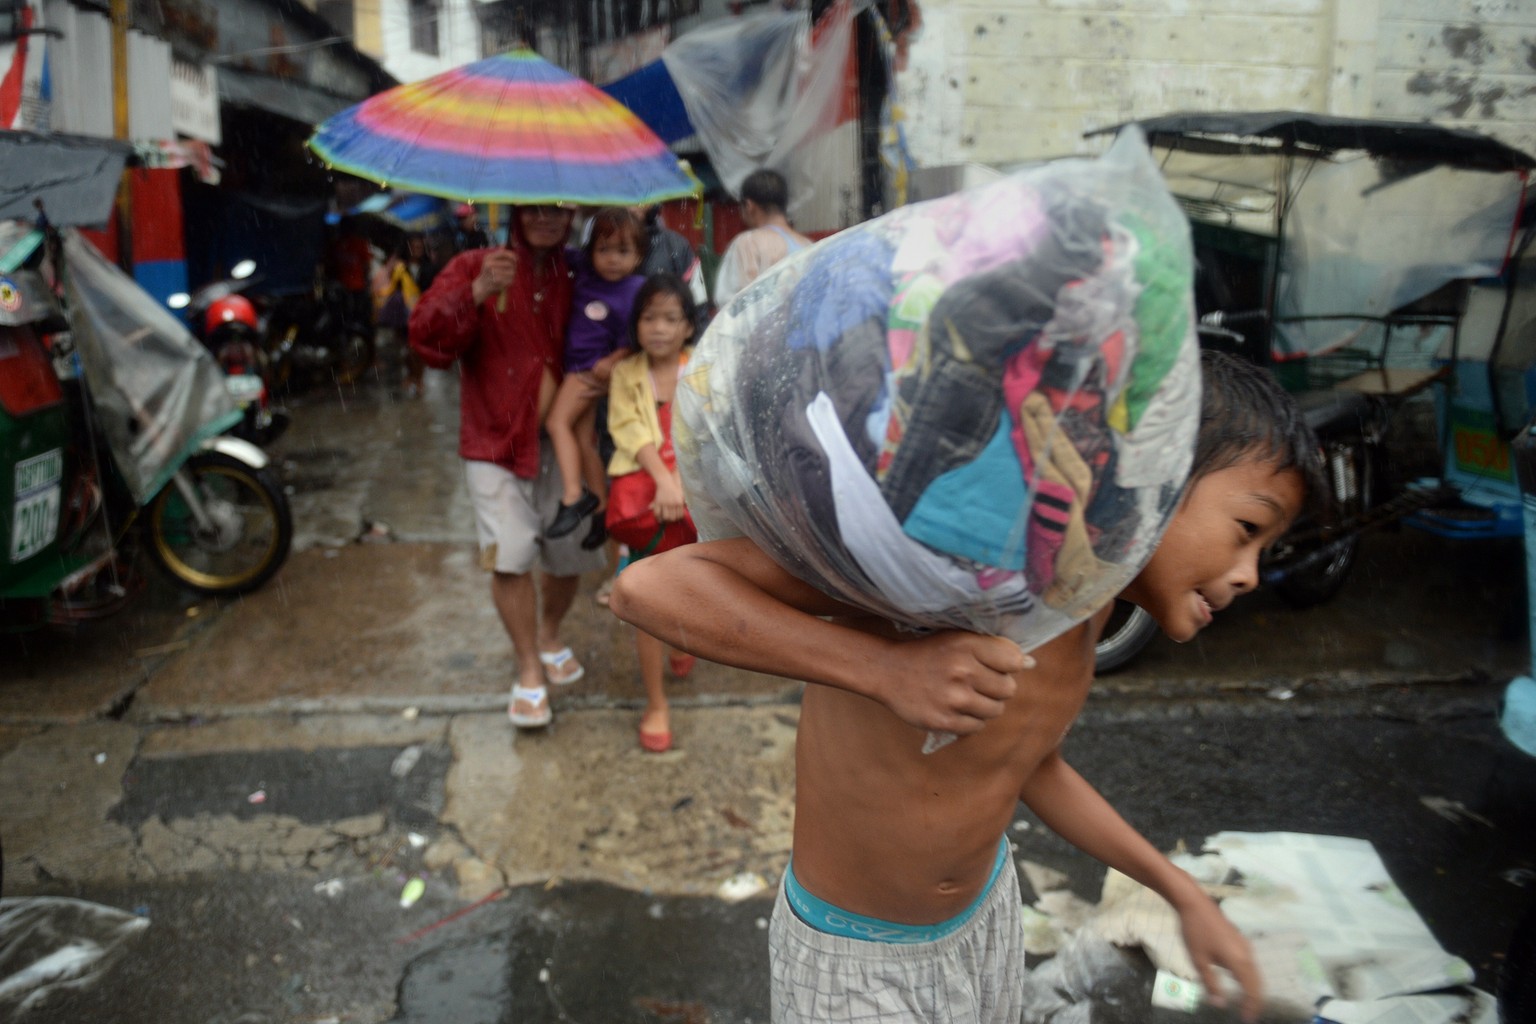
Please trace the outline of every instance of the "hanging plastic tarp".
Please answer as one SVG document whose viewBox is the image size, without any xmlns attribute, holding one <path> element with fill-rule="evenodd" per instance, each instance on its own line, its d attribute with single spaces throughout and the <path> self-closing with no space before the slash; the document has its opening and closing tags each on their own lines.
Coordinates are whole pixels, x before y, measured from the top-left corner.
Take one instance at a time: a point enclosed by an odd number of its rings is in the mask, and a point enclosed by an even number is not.
<svg viewBox="0 0 1536 1024">
<path fill-rule="evenodd" d="M 1199 384 L 1188 223 L 1165 187 L 1139 133 L 1129 132 L 1102 159 L 1060 161 L 864 222 L 774 266 L 723 309 L 706 333 L 679 388 L 678 459 L 695 521 L 706 538 L 746 534 L 792 573 L 832 596 L 911 628 L 960 628 L 1006 636 L 1029 649 L 1063 632 L 1112 599 L 1144 565 L 1172 513 L 1187 475 L 1198 418 Z"/>
<path fill-rule="evenodd" d="M 733 194 L 739 194 L 740 183 L 753 169 L 770 164 L 795 103 L 802 56 L 808 48 L 811 21 L 804 10 L 761 14 L 717 21 L 681 36 L 664 50 L 662 59 L 702 144 L 723 184 Z"/>
<path fill-rule="evenodd" d="M 813 28 L 806 11 L 777 12 L 719 21 L 683 35 L 668 46 L 661 56 L 704 150 L 727 191 L 736 196 L 746 175 L 763 166 L 781 171 L 790 184 L 791 211 L 831 181 L 848 177 L 845 154 L 818 144 L 829 131 L 854 116 L 848 103 L 853 17 L 864 5 L 838 0 Z"/>
<path fill-rule="evenodd" d="M 84 370 L 85 379 L 112 456 L 137 502 L 146 504 L 204 439 L 225 431 L 239 421 L 242 414 L 228 395 L 220 368 L 206 348 L 170 312 L 73 229 L 62 232 L 67 270 L 65 279 L 72 333 Z"/>
</svg>

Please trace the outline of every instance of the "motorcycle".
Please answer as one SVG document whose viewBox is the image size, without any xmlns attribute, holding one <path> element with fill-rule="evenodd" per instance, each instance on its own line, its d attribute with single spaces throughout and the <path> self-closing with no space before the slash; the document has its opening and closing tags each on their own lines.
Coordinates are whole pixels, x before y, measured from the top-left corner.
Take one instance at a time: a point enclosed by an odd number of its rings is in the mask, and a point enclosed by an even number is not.
<svg viewBox="0 0 1536 1024">
<path fill-rule="evenodd" d="M 166 302 L 171 308 L 181 311 L 189 326 L 225 372 L 225 386 L 243 413 L 243 420 L 233 431 L 234 435 L 263 447 L 274 443 L 288 427 L 291 417 L 286 409 L 272 401 L 271 365 L 266 346 L 264 325 L 255 305 L 242 292 L 256 284 L 254 261 L 244 260 L 231 269 L 231 277 L 214 281 L 190 293 L 173 294 Z"/>
<path fill-rule="evenodd" d="M 272 385 L 275 391 L 292 393 L 320 383 L 349 387 L 375 365 L 376 349 L 373 331 L 337 283 L 319 280 L 308 293 L 270 297 L 265 332 Z"/>
<path fill-rule="evenodd" d="M 293 530 L 290 506 L 263 450 L 229 433 L 244 419 L 212 357 L 169 312 L 71 228 L 40 228 L 9 222 L 0 227 L 0 536 L 8 542 L 0 573 L 0 628 L 15 629 L 74 622 L 116 612 L 143 586 L 135 555 L 141 550 L 179 585 L 198 594 L 225 596 L 253 591 L 278 571 L 288 554 Z M 62 291 L 62 307 L 49 280 Z"/>
<path fill-rule="evenodd" d="M 1326 511 L 1294 526 L 1261 562 L 1261 581 L 1298 608 L 1326 602 L 1345 586 L 1363 531 L 1397 521 L 1450 536 L 1518 536 L 1520 529 L 1519 496 L 1510 467 L 1508 442 L 1535 411 L 1536 330 L 1518 282 L 1536 222 L 1524 205 L 1524 181 L 1536 159 L 1484 135 L 1432 125 L 1270 112 L 1172 115 L 1137 122 L 1160 155 L 1165 178 L 1190 217 L 1196 260 L 1196 302 L 1201 342 L 1266 365 L 1293 394 L 1319 440 L 1330 499 Z M 1117 610 L 1098 647 L 1100 672 L 1129 663 L 1157 631 L 1149 616 L 1128 606 Z M 1388 449 L 1416 418 L 1432 420 L 1420 474 L 1410 471 Z"/>
</svg>

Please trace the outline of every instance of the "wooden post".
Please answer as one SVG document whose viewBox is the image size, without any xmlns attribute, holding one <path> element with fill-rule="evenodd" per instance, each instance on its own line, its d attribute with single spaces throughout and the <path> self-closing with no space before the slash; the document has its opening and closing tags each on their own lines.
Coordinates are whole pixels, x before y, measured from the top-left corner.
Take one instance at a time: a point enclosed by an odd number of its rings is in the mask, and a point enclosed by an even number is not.
<svg viewBox="0 0 1536 1024">
<path fill-rule="evenodd" d="M 128 76 L 128 35 L 131 19 L 131 0 L 110 0 L 110 15 L 113 97 L 114 137 L 123 141 L 130 141 L 129 91 Z M 131 173 L 125 169 L 119 183 L 116 205 L 116 216 L 118 220 L 119 265 L 130 274 L 133 268 L 132 211 Z"/>
</svg>

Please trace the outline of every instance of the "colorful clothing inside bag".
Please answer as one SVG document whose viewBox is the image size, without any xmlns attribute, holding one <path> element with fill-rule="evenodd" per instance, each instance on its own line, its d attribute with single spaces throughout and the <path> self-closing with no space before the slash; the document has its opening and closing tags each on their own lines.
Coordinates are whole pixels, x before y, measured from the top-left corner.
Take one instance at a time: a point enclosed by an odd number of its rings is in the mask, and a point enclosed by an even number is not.
<svg viewBox="0 0 1536 1024">
<path fill-rule="evenodd" d="M 829 593 L 911 627 L 961 626 L 1041 643 L 1103 604 L 1140 569 L 1177 502 L 1198 422 L 1198 350 L 1191 327 L 1192 265 L 1186 222 L 1143 150 L 1123 176 L 1090 162 L 1054 165 L 932 202 L 908 206 L 840 233 L 803 256 L 774 266 L 715 319 L 682 386 L 680 459 L 693 510 L 707 537 L 744 531 L 793 572 Z"/>
</svg>

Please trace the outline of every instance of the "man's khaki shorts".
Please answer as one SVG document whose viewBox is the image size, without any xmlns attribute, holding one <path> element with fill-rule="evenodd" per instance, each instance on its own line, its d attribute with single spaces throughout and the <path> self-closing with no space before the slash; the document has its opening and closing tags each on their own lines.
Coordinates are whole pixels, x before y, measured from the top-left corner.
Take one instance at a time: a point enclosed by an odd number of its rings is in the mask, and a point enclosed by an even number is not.
<svg viewBox="0 0 1536 1024">
<path fill-rule="evenodd" d="M 528 481 L 491 462 L 465 461 L 466 483 L 475 515 L 482 570 L 519 575 L 530 572 L 538 561 L 548 573 L 557 576 L 576 576 L 606 568 L 607 558 L 603 548 L 592 551 L 582 550 L 579 543 L 588 533 L 584 527 L 553 541 L 542 536 L 545 526 L 555 517 L 561 493 L 558 471 L 548 439 L 541 439 L 540 475 Z"/>
</svg>

